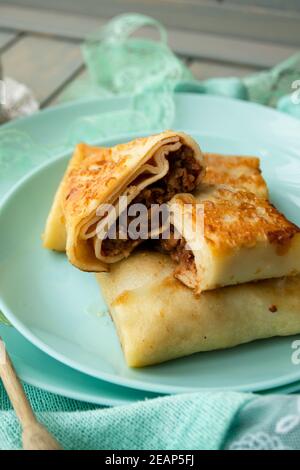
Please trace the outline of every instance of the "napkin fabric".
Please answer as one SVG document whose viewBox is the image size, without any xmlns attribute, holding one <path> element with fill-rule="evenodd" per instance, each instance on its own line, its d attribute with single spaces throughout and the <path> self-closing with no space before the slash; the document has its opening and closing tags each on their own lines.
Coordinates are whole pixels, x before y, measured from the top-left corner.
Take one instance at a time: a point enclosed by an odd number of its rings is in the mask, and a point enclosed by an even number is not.
<svg viewBox="0 0 300 470">
<path fill-rule="evenodd" d="M 25 384 L 25 390 L 39 418 L 54 434 L 66 449 L 267 449 L 300 449 L 300 396 L 264 396 L 226 391 L 185 394 L 153 399 L 126 406 L 111 408 L 103 408 L 54 395 Z M 172 127 L 175 110 L 173 93 L 185 91 L 214 94 L 252 101 L 275 107 L 282 111 L 300 118 L 300 53 L 269 71 L 259 73 L 245 79 L 229 78 L 208 80 L 201 82 L 194 80 L 190 72 L 168 47 L 166 33 L 161 24 L 151 18 L 136 14 L 116 17 L 99 31 L 90 36 L 83 46 L 83 53 L 89 72 L 88 78 L 75 82 L 66 92 L 63 100 L 103 97 L 128 94 L 132 95 L 132 106 L 127 110 L 83 116 L 72 126 L 66 141 L 58 150 L 69 149 L 78 141 L 82 139 L 91 143 L 105 137 L 131 131 L 135 132 Z M 23 174 L 40 162 L 50 158 L 57 153 L 57 148 L 40 149 L 31 136 L 2 128 L 0 132 L 0 157 L 1 191 L 6 190 Z M 0 449 L 17 449 L 21 447 L 20 427 L 1 384 L 0 386 Z M 143 26 L 154 27 L 158 32 L 161 40 L 155 41 L 132 37 L 136 30 Z M 0 313 L 0 322 L 5 320 Z"/>
<path fill-rule="evenodd" d="M 25 384 L 25 390 L 39 419 L 57 438 L 65 449 L 72 450 L 141 450 L 218 450 L 222 449 L 239 450 L 300 450 L 300 396 L 269 395 L 265 396 L 227 391 L 194 393 L 169 396 L 143 401 L 130 405 L 106 408 L 72 400 L 45 392 Z M 21 448 L 21 434 L 19 424 L 2 387 L 0 387 L 0 449 L 16 450 Z"/>
</svg>

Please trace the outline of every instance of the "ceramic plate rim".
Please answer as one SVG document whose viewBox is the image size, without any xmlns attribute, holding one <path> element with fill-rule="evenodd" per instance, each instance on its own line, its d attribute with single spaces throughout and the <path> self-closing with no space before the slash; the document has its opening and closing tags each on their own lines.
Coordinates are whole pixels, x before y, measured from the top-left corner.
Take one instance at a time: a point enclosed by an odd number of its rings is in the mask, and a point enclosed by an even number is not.
<svg viewBox="0 0 300 470">
<path fill-rule="evenodd" d="M 23 362 L 18 370 L 18 374 L 22 381 L 32 386 L 34 386 L 48 392 L 57 394 L 61 396 L 101 406 L 109 407 L 118 406 L 125 406 L 137 401 L 128 402 L 121 398 L 120 399 L 114 398 L 104 398 L 94 392 L 85 391 L 81 392 L 79 391 L 73 392 L 70 385 L 66 390 L 66 385 L 50 385 L 49 383 L 45 384 L 43 380 L 43 376 L 34 378 L 24 371 L 23 366 L 29 363 Z M 295 382 L 285 386 L 270 390 L 264 390 L 263 393 L 289 394 L 299 392 L 300 388 L 300 382 Z M 17 336 L 17 340 L 25 341 L 25 347 L 27 347 L 27 342 L 29 347 L 33 347 L 30 342 L 23 338 L 24 337 L 15 328 L 13 334 Z M 0 334 L 6 336 L 5 329 L 14 328 L 0 324 Z M 13 358 L 14 356 L 14 351 L 10 343 L 10 351 Z M 69 368 L 63 364 L 60 366 Z M 79 372 L 75 371 L 75 373 L 82 374 Z M 56 359 L 49 358 L 54 361 Z M 88 380 L 90 376 L 86 376 Z M 120 386 L 120 390 L 124 389 Z M 41 354 L 45 354 L 42 351 Z"/>
<path fill-rule="evenodd" d="M 62 354 L 57 352 L 50 346 L 40 339 L 21 321 L 17 318 L 10 308 L 0 296 L 0 307 L 6 317 L 21 334 L 33 344 L 44 352 L 60 362 L 87 375 L 121 386 L 152 392 L 166 394 L 187 392 L 203 390 L 225 390 L 248 391 L 258 391 L 283 386 L 299 380 L 300 378 L 300 370 L 289 374 L 280 379 L 271 379 L 264 381 L 256 382 L 245 385 L 228 386 L 213 389 L 203 386 L 194 388 L 175 385 L 165 385 L 147 382 L 140 380 L 117 376 L 109 373 L 97 371 L 90 367 L 83 367 L 75 361 L 66 357 Z M 4 197 L 0 203 L 0 221 L 2 214 L 10 200 L 40 172 L 45 170 L 65 158 L 69 152 L 65 152 L 64 154 L 45 162 L 35 168 L 14 185 Z M 126 138 L 125 133 L 119 138 Z M 114 140 L 112 138 L 104 140 Z"/>
<path fill-rule="evenodd" d="M 19 119 L 13 122 L 5 124 L 2 128 L 11 128 L 16 127 L 26 121 L 38 119 L 41 115 L 45 116 L 76 107 L 80 109 L 83 105 L 87 106 L 96 102 L 102 103 L 103 101 L 126 102 L 131 96 L 123 96 L 121 97 L 106 97 L 97 99 L 79 100 L 75 102 L 65 103 L 42 111 L 32 116 Z M 244 106 L 256 108 L 270 116 L 277 116 L 295 125 L 300 128 L 300 122 L 293 117 L 262 105 L 235 99 L 228 97 L 222 97 L 214 95 L 205 95 L 190 93 L 178 93 L 182 97 L 187 96 L 206 101 L 211 100 L 223 103 L 231 103 L 235 106 Z M 40 349 L 61 362 L 88 375 L 99 378 L 99 374 L 90 373 L 72 364 L 73 361 L 66 362 L 65 358 L 60 359 L 58 354 L 54 351 L 54 355 L 48 351 L 53 349 L 46 345 L 41 347 L 38 343 L 44 343 L 37 338 L 34 342 L 30 336 L 36 336 L 20 322 L 0 298 L 1 307 L 3 311 L 8 318 L 22 334 Z M 185 391 L 210 390 L 204 386 L 195 388 L 166 385 L 168 386 L 161 385 L 152 389 L 151 384 L 147 382 L 145 389 L 145 382 L 132 379 L 121 378 L 117 380 L 102 378 L 104 380 L 131 388 L 153 391 L 160 393 L 177 393 Z M 0 205 L 0 215 L 12 196 L 32 177 L 47 166 L 54 165 L 57 161 L 66 157 L 70 150 L 61 153 L 39 165 L 25 175 L 1 198 Z M 242 391 L 251 389 L 257 391 L 272 387 L 284 386 L 300 378 L 300 370 L 299 373 L 291 373 L 281 379 L 274 379 L 252 384 L 237 386 L 233 387 L 231 386 L 223 387 L 222 389 L 238 390 Z M 105 141 L 122 138 L 129 138 L 139 133 L 126 133 L 98 140 L 105 145 Z M 199 129 L 194 129 L 190 132 L 199 132 Z"/>
<path fill-rule="evenodd" d="M 123 101 L 129 100 L 133 97 L 130 95 L 124 95 L 120 96 L 106 96 L 97 98 L 79 99 L 75 101 L 61 103 L 51 107 L 39 110 L 39 111 L 31 115 L 18 118 L 14 121 L 9 121 L 1 126 L 0 130 L 11 127 L 15 127 L 15 125 L 21 124 L 29 120 L 36 119 L 42 115 L 54 114 L 58 111 L 63 111 L 67 109 L 76 107 L 80 108 L 84 105 L 94 104 L 98 101 L 100 103 L 104 101 L 122 102 Z M 300 121 L 293 116 L 268 106 L 256 102 L 248 101 L 238 98 L 207 93 L 203 94 L 190 92 L 182 92 L 180 91 L 175 94 L 182 97 L 194 97 L 206 100 L 206 99 L 233 103 L 238 106 L 242 106 L 246 105 L 248 107 L 258 108 L 262 111 L 291 121 L 294 125 L 298 125 L 300 130 Z M 106 138 L 100 140 L 112 140 L 112 138 Z M 194 131 L 198 129 L 193 129 Z"/>
</svg>

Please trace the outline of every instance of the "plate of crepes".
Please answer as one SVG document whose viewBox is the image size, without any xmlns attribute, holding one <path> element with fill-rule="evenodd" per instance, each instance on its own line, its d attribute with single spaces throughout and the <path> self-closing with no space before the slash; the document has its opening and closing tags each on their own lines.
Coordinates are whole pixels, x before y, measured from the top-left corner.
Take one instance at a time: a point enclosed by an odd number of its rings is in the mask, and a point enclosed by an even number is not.
<svg viewBox="0 0 300 470">
<path fill-rule="evenodd" d="M 0 307 L 7 318 L 26 339 L 55 359 L 81 372 L 110 383 L 157 393 L 172 393 L 210 389 L 226 389 L 256 391 L 278 387 L 300 380 L 300 367 L 295 359 L 300 337 L 300 145 L 294 135 L 300 125 L 294 120 L 259 106 L 212 97 L 197 97 L 204 108 L 194 128 L 183 126 L 144 135 L 125 135 L 92 145 L 79 142 L 72 152 L 51 160 L 27 175 L 11 190 L 2 203 L 0 213 Z M 231 127 L 224 123 L 225 134 L 220 130 L 226 115 Z M 217 131 L 213 134 L 211 124 L 215 119 Z"/>
</svg>

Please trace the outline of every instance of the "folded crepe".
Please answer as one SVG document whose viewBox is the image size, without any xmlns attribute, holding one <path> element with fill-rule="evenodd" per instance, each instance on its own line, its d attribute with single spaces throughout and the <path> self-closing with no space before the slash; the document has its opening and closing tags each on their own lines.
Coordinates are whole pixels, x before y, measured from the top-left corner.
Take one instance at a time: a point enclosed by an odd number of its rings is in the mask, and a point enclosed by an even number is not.
<svg viewBox="0 0 300 470">
<path fill-rule="evenodd" d="M 112 238 L 107 235 L 112 227 L 118 225 L 119 215 L 126 210 L 129 205 L 138 202 L 147 205 L 166 202 L 178 192 L 190 192 L 196 188 L 204 174 L 203 156 L 197 143 L 189 136 L 180 132 L 167 131 L 160 134 L 138 139 L 128 143 L 118 145 L 112 148 L 99 148 L 81 144 L 77 146 L 56 194 L 47 222 L 43 238 L 44 247 L 66 252 L 70 262 L 82 270 L 99 272 L 108 270 L 108 265 L 127 257 L 142 240 L 131 239 L 127 233 L 121 237 L 117 226 L 117 237 Z M 120 196 L 124 196 L 120 207 Z"/>
<path fill-rule="evenodd" d="M 161 251 L 168 253 L 177 264 L 174 275 L 197 293 L 223 286 L 270 278 L 300 274 L 300 229 L 294 224 L 286 219 L 268 200 L 268 191 L 266 183 L 261 174 L 259 159 L 254 157 L 240 157 L 205 154 L 206 174 L 194 195 L 182 194 L 175 195 L 170 202 L 172 224 L 171 229 L 160 242 Z"/>
<path fill-rule="evenodd" d="M 202 186 L 195 196 L 188 194 L 178 194 L 170 201 L 172 226 L 171 231 L 172 238 L 167 232 L 161 243 L 162 248 L 169 253 L 178 264 L 174 275 L 189 287 L 195 289 L 196 293 L 224 286 L 259 280 L 300 274 L 300 228 L 286 219 L 268 200 L 258 197 L 253 193 L 245 190 L 224 185 L 207 185 L 206 189 Z"/>
<path fill-rule="evenodd" d="M 117 330 L 128 366 L 137 367 L 151 365 L 198 352 L 226 348 L 259 339 L 275 336 L 293 335 L 300 332 L 300 276 L 295 276 L 242 284 L 203 292 L 199 295 L 172 276 L 178 265 L 170 256 L 153 251 L 141 252 L 137 251 L 129 258 L 112 266 L 111 272 L 98 274 L 97 277 Z M 260 173 L 258 159 L 249 157 L 235 157 L 205 154 L 206 167 L 205 184 L 226 184 L 241 189 L 251 190 L 262 197 L 267 198 L 267 187 Z"/>
<path fill-rule="evenodd" d="M 138 250 L 127 259 L 113 265 L 109 273 L 98 273 L 97 277 L 117 330 L 127 364 L 132 367 L 140 367 L 158 363 L 199 352 L 227 348 L 258 339 L 296 334 L 300 332 L 300 277 L 282 278 L 238 285 L 205 292 L 198 296 L 173 276 L 174 263 L 169 256 L 156 252 L 142 252 Z"/>
<path fill-rule="evenodd" d="M 268 190 L 267 185 L 262 175 L 259 158 L 251 156 L 237 156 L 208 153 L 204 153 L 204 158 L 205 174 L 202 180 L 204 184 L 216 185 L 221 184 L 243 189 L 254 193 L 259 197 L 268 199 Z"/>
</svg>

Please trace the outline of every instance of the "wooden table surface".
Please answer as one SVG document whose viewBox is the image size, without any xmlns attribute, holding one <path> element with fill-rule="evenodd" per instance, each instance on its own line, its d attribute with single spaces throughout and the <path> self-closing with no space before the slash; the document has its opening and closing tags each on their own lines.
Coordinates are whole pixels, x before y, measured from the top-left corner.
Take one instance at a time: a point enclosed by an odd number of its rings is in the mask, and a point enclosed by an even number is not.
<svg viewBox="0 0 300 470">
<path fill-rule="evenodd" d="M 4 76 L 8 76 L 26 84 L 32 89 L 42 108 L 58 102 L 61 95 L 70 83 L 84 73 L 84 65 L 80 49 L 80 45 L 88 33 L 96 29 L 103 24 L 106 20 L 79 15 L 73 15 L 30 8 L 0 6 L 0 52 Z M 233 37 L 171 29 L 169 33 L 169 43 L 172 48 L 188 65 L 197 79 L 204 79 L 212 77 L 235 76 L 241 77 L 272 66 L 286 58 L 298 50 L 295 46 L 282 45 L 259 41 L 239 39 Z"/>
</svg>

